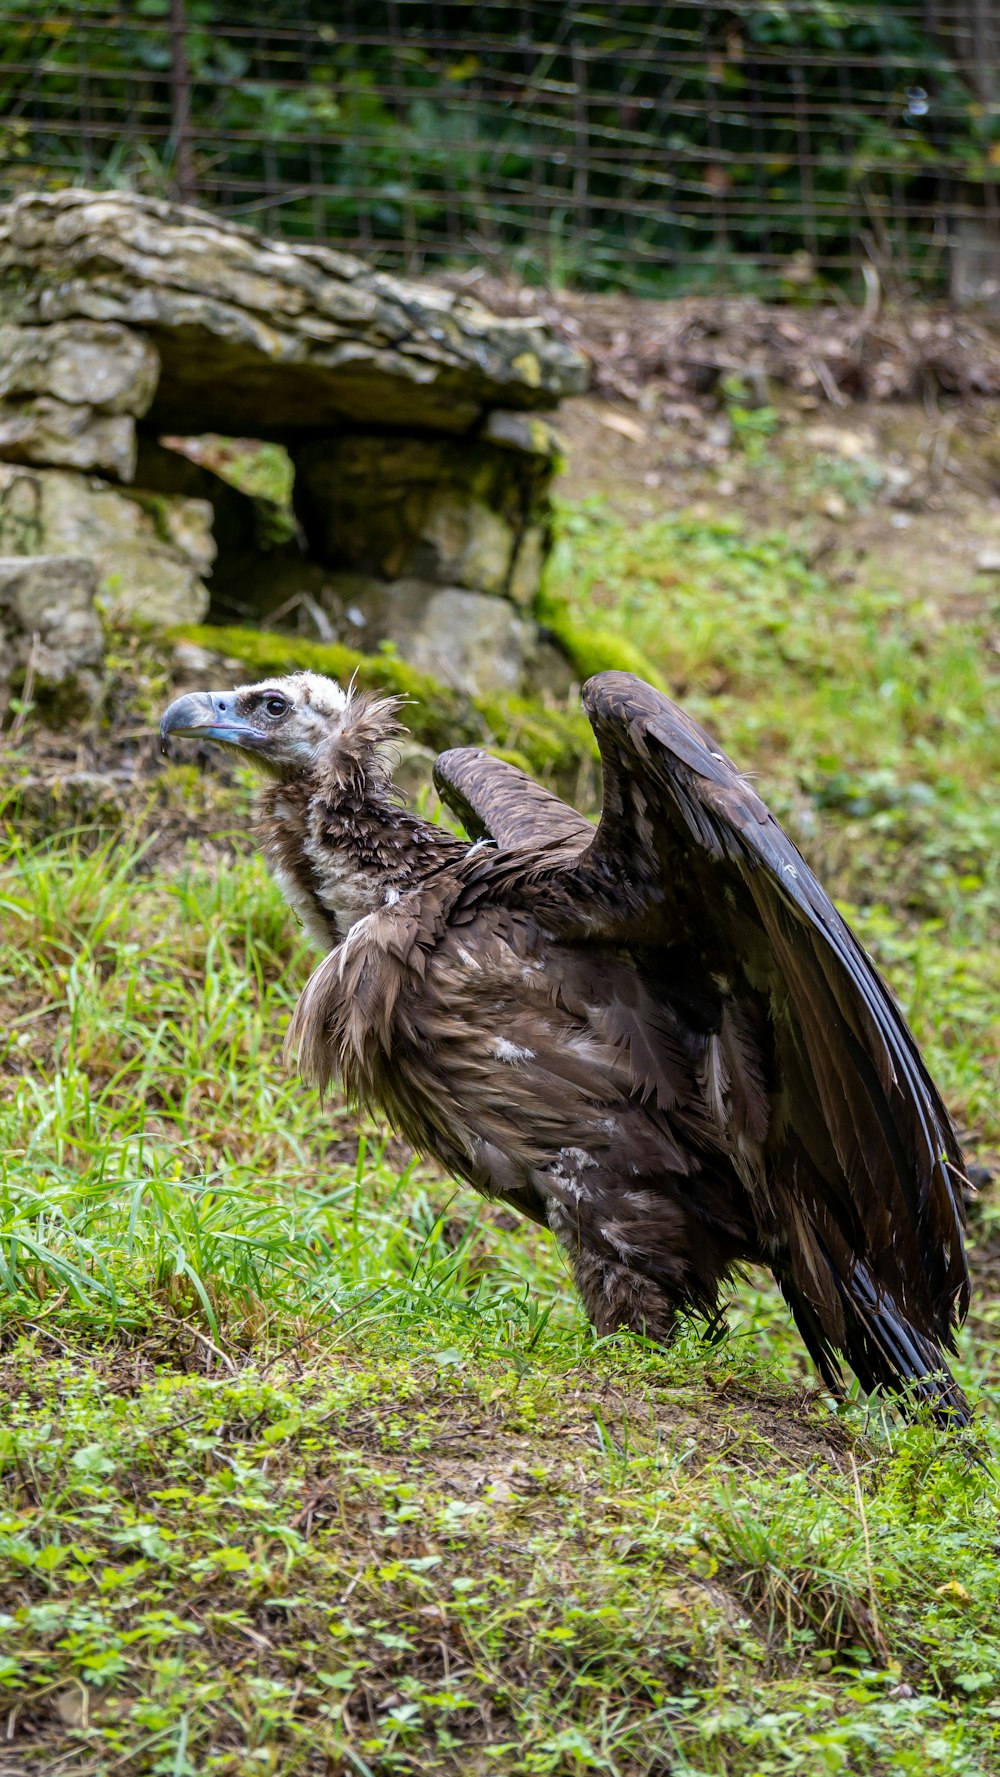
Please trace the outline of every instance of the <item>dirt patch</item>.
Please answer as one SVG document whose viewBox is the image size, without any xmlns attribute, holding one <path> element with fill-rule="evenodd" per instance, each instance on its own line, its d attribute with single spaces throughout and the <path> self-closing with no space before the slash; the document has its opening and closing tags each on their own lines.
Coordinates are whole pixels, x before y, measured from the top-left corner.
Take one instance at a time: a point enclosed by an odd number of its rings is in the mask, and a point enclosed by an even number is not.
<svg viewBox="0 0 1000 1777">
<path fill-rule="evenodd" d="M 973 614 L 1000 593 L 1000 329 L 948 310 L 892 307 L 874 286 L 864 307 L 775 305 L 752 298 L 692 298 L 670 303 L 546 292 L 496 278 L 474 278 L 469 289 L 502 314 L 538 314 L 592 360 L 591 395 L 563 403 L 557 419 L 568 453 L 558 491 L 569 501 L 605 496 L 640 519 L 687 507 L 705 519 L 740 517 L 757 530 L 776 526 L 802 536 L 825 570 L 848 586 L 855 578 L 947 600 L 949 611 Z"/>
<path fill-rule="evenodd" d="M 670 398 L 696 400 L 713 397 L 724 378 L 736 376 L 764 391 L 778 385 L 819 401 L 845 407 L 851 400 L 970 399 L 1000 395 L 1000 334 L 986 323 L 942 307 L 900 306 L 886 302 L 877 281 L 870 283 L 865 305 L 768 303 L 754 297 L 701 296 L 665 301 L 541 290 L 510 280 L 471 273 L 444 280 L 475 295 L 498 314 L 541 317 L 561 337 L 592 360 L 593 385 L 600 393 L 635 400 L 652 385 Z"/>
<path fill-rule="evenodd" d="M 271 1402 L 276 1394 L 303 1402 L 333 1386 L 343 1405 L 309 1421 L 310 1437 L 319 1433 L 330 1449 L 392 1458 L 395 1473 L 431 1475 L 446 1493 L 475 1498 L 505 1479 L 514 1491 L 537 1492 L 530 1473 L 543 1460 L 553 1473 L 571 1469 L 582 1454 L 602 1453 L 632 1461 L 670 1454 L 695 1473 L 725 1455 L 727 1468 L 764 1473 L 777 1462 L 797 1472 L 817 1462 L 839 1469 L 849 1466 L 851 1455 L 872 1457 L 853 1429 L 829 1412 L 824 1394 L 811 1387 L 748 1385 L 706 1350 L 705 1369 L 699 1374 L 685 1361 L 681 1380 L 657 1376 L 658 1360 L 634 1349 L 628 1341 L 571 1369 L 544 1374 L 544 1355 L 523 1374 L 532 1381 L 513 1387 L 509 1366 L 484 1362 L 469 1377 L 465 1368 L 426 1363 L 419 1356 L 373 1362 L 323 1332 L 261 1362 L 259 1354 L 221 1348 L 181 1317 L 167 1315 L 154 1335 L 132 1340 L 123 1335 L 95 1348 L 41 1326 L 32 1329 L 38 1362 L 32 1360 L 22 1324 L 17 1349 L 0 1358 L 0 1374 L 23 1414 L 41 1410 L 52 1393 L 52 1376 L 63 1368 L 87 1378 L 87 1392 L 96 1400 L 143 1398 L 170 1371 L 198 1386 L 207 1379 L 241 1378 L 241 1400 L 249 1387 Z M 237 1413 L 223 1421 L 224 1437 L 241 1441 L 268 1423 L 264 1408 L 248 1417 Z M 416 1451 L 402 1428 L 420 1420 L 421 1444 Z M 185 1395 L 176 1394 L 178 1427 L 186 1422 Z M 320 1456 L 311 1469 L 318 1488 L 326 1464 Z M 142 1488 L 155 1484 L 155 1464 Z"/>
</svg>

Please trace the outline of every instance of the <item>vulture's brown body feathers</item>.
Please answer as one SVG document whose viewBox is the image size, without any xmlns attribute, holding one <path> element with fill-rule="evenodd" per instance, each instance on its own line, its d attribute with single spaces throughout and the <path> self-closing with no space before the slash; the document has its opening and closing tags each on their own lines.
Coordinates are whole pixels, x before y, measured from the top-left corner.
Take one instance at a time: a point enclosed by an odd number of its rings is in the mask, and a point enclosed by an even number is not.
<svg viewBox="0 0 1000 1777">
<path fill-rule="evenodd" d="M 597 828 L 511 766 L 471 748 L 441 756 L 435 782 L 477 843 L 470 845 L 400 810 L 381 750 L 396 728 L 393 709 L 308 675 L 172 705 L 163 731 L 206 734 L 256 753 L 273 779 L 264 793 L 263 847 L 287 898 L 326 953 L 302 994 L 288 1038 L 305 1075 L 321 1084 L 339 1076 L 355 1101 L 382 1113 L 423 1153 L 552 1230 L 565 1248 L 590 1317 L 601 1333 L 623 1326 L 665 1341 L 680 1311 L 715 1313 L 720 1287 L 742 1260 L 765 1262 L 775 1274 L 822 1375 L 836 1388 L 842 1355 L 865 1387 L 908 1385 L 942 1422 L 964 1420 L 968 1409 L 941 1356 L 968 1304 L 958 1149 L 952 1128 L 907 1027 L 871 962 L 754 789 L 680 710 L 635 677 L 606 672 L 583 690 L 604 763 L 604 810 Z"/>
</svg>

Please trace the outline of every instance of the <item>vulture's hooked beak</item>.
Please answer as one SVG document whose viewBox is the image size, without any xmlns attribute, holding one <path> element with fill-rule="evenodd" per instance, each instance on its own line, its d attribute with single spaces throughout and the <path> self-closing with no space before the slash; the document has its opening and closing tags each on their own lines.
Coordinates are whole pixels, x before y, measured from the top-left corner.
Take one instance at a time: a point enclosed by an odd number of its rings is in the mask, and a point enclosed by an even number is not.
<svg viewBox="0 0 1000 1777">
<path fill-rule="evenodd" d="M 235 693 L 202 692 L 186 694 L 175 700 L 167 709 L 160 723 L 161 751 L 167 754 L 169 737 L 173 735 L 220 742 L 237 747 L 254 749 L 266 744 L 269 735 L 238 715 Z"/>
</svg>

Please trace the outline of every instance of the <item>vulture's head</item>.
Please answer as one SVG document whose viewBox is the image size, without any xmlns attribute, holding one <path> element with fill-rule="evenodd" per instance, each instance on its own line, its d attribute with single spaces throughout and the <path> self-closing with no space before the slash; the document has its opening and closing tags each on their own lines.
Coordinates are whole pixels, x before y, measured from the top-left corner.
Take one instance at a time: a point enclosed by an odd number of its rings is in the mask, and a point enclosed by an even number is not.
<svg viewBox="0 0 1000 1777">
<path fill-rule="evenodd" d="M 399 700 L 374 698 L 316 673 L 301 672 L 230 690 L 188 693 L 173 701 L 159 725 L 162 750 L 173 736 L 209 740 L 240 753 L 271 777 L 282 781 L 303 778 L 388 779 L 388 769 L 381 750 L 399 730 L 395 717 Z"/>
</svg>

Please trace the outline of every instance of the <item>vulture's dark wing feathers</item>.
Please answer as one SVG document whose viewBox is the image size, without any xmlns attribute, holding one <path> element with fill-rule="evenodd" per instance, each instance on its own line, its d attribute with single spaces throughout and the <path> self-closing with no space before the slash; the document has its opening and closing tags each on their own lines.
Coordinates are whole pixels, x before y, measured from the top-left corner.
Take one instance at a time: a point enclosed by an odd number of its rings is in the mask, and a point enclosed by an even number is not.
<svg viewBox="0 0 1000 1777">
<path fill-rule="evenodd" d="M 800 855 L 751 786 L 700 729 L 667 699 L 631 675 L 610 672 L 591 678 L 582 695 L 600 747 L 604 774 L 604 813 L 589 848 L 552 878 L 564 935 L 615 942 L 643 955 L 666 997 L 697 1004 L 708 1042 L 738 1019 L 764 1033 L 770 1102 L 766 1137 L 744 1123 L 724 1045 L 715 1063 L 720 1111 L 763 1238 L 806 1341 L 827 1377 L 836 1378 L 835 1350 L 845 1353 L 865 1387 L 908 1379 L 940 1410 L 964 1410 L 952 1379 L 930 1380 L 969 1302 L 957 1142 L 945 1108 L 921 1061 L 914 1039 L 881 978 Z"/>
<path fill-rule="evenodd" d="M 595 828 L 582 816 L 515 766 L 476 748 L 467 747 L 446 751 L 436 759 L 433 772 L 435 787 L 473 839 L 491 838 L 501 851 L 527 849 L 539 851 L 568 850 L 578 852 L 592 842 Z"/>
</svg>

